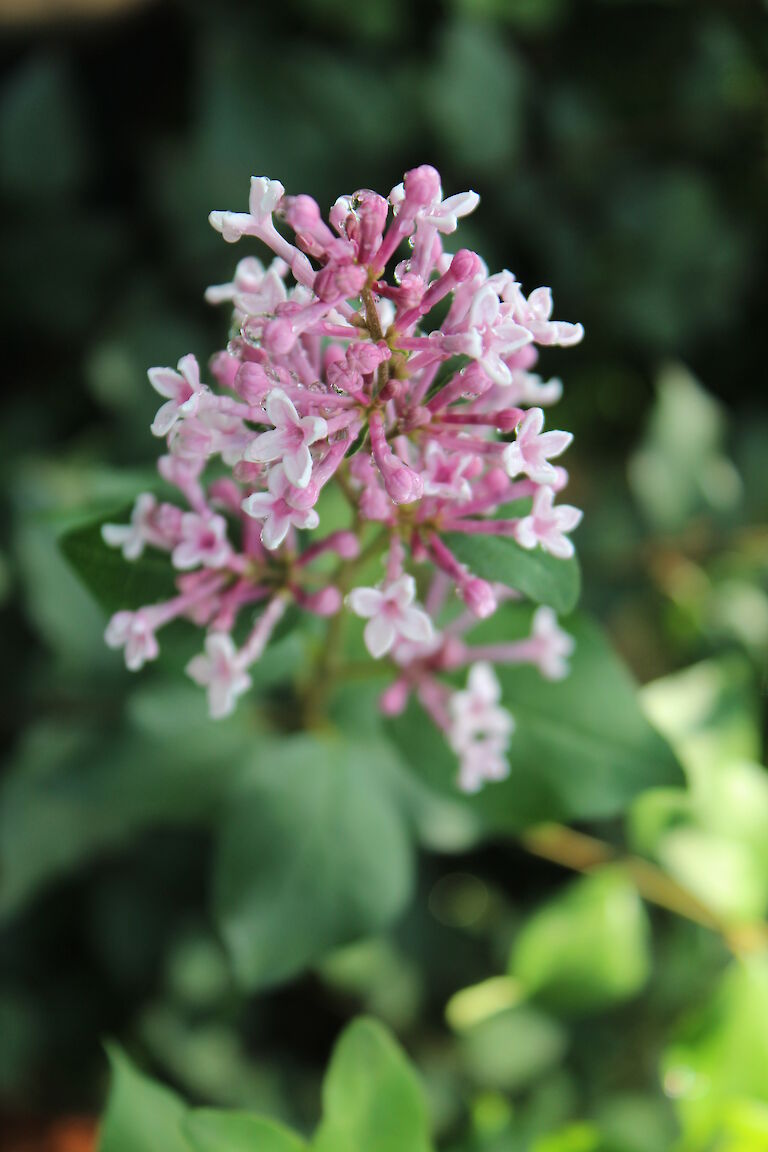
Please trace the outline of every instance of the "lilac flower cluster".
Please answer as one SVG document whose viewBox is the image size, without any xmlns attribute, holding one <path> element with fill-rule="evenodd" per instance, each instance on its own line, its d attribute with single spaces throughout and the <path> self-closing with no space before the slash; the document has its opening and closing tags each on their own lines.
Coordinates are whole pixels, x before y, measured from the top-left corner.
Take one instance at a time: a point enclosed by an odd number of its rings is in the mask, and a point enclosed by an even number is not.
<svg viewBox="0 0 768 1152">
<path fill-rule="evenodd" d="M 106 632 L 107 644 L 124 649 L 127 666 L 135 670 L 158 655 L 157 629 L 182 616 L 207 630 L 203 652 L 187 666 L 191 678 L 207 688 L 211 715 L 226 716 L 250 685 L 249 669 L 260 658 L 289 602 L 321 617 L 348 611 L 365 620 L 364 641 L 374 659 L 389 658 L 395 674 L 380 703 L 385 714 L 401 712 L 412 692 L 444 733 L 460 762 L 459 785 L 468 791 L 506 775 L 513 719 L 501 705 L 493 664 L 530 662 L 549 678 L 564 676 L 572 643 L 549 608 L 538 608 L 528 640 L 480 647 L 464 643 L 464 633 L 517 591 L 487 583 L 460 562 L 445 543 L 446 533 L 494 534 L 566 559 L 574 552 L 568 534 L 582 518 L 579 509 L 555 500 L 567 482 L 567 472 L 556 462 L 571 441 L 570 433 L 544 430 L 544 407 L 559 399 L 561 384 L 536 375 L 537 345 L 571 345 L 583 338 L 582 326 L 553 319 L 550 289 L 538 288 L 527 297 L 510 271 L 492 274 L 473 251 L 444 252 L 443 240 L 479 202 L 474 191 L 443 198 L 439 173 L 426 165 L 409 171 L 387 199 L 367 189 L 336 200 L 326 224 L 313 198 L 289 196 L 277 180 L 252 178 L 248 213 L 212 212 L 209 221 L 229 243 L 254 236 L 274 253 L 267 267 L 251 255 L 238 263 L 233 282 L 208 289 L 206 299 L 233 306 L 231 339 L 209 364 L 209 383 L 202 383 L 197 360 L 188 354 L 176 368 L 151 368 L 149 382 L 164 399 L 151 428 L 169 447 L 159 462 L 160 475 L 180 493 L 185 509 L 143 493 L 128 525 L 105 525 L 103 539 L 133 561 L 148 547 L 167 552 L 178 575 L 173 599 L 112 617 Z M 350 502 L 352 528 L 323 534 L 320 493 L 333 482 Z M 357 571 L 378 552 L 386 568 L 377 587 L 356 587 Z M 241 613 L 261 606 L 248 638 L 237 647 L 232 631 Z M 453 591 L 467 609 L 439 631 L 436 623 Z M 454 691 L 443 674 L 469 666 L 467 689 Z M 531 497 L 528 514 L 504 517 L 504 505 Z M 416 575 L 430 566 L 423 606 L 418 603 Z M 439 304 L 442 323 L 430 323 Z"/>
</svg>

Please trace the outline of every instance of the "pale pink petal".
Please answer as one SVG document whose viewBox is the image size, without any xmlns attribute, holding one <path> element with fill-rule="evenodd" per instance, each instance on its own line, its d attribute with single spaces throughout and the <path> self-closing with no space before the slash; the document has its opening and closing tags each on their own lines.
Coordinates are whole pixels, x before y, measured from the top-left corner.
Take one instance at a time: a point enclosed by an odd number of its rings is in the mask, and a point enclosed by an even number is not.
<svg viewBox="0 0 768 1152">
<path fill-rule="evenodd" d="M 184 385 L 184 381 L 173 369 L 165 367 L 155 367 L 149 369 L 147 374 L 151 385 L 160 395 L 170 399 L 176 399 Z"/>
<path fill-rule="evenodd" d="M 312 457 L 309 449 L 306 445 L 302 445 L 293 452 L 286 453 L 283 457 L 283 465 L 286 477 L 296 488 L 306 488 L 310 482 L 312 470 Z"/>
<path fill-rule="evenodd" d="M 261 540 L 265 547 L 270 550 L 275 550 L 282 544 L 286 537 L 291 525 L 290 519 L 287 514 L 277 514 L 274 511 L 266 520 L 261 533 Z"/>
<path fill-rule="evenodd" d="M 407 639 L 417 643 L 426 644 L 432 640 L 434 633 L 432 621 L 425 611 L 411 605 L 404 610 L 398 624 L 398 632 Z"/>
<path fill-rule="evenodd" d="M 151 429 L 152 434 L 158 437 L 165 437 L 179 419 L 179 407 L 176 400 L 169 400 L 159 408 L 151 425 Z"/>
<path fill-rule="evenodd" d="M 262 433 L 252 440 L 245 450 L 244 457 L 247 461 L 258 463 L 266 463 L 281 459 L 287 447 L 285 431 L 281 428 L 275 428 Z"/>
<path fill-rule="evenodd" d="M 384 602 L 384 596 L 378 589 L 362 587 L 351 590 L 347 598 L 347 602 L 354 613 L 363 618 L 372 617 L 379 613 Z"/>
<path fill-rule="evenodd" d="M 265 409 L 269 420 L 277 428 L 289 428 L 297 426 L 299 422 L 298 412 L 293 403 L 282 389 L 275 388 L 268 394 L 265 404 Z"/>
<path fill-rule="evenodd" d="M 397 634 L 395 626 L 389 618 L 382 614 L 377 614 L 367 621 L 364 631 L 364 639 L 367 649 L 375 659 L 381 658 L 392 648 Z"/>
</svg>

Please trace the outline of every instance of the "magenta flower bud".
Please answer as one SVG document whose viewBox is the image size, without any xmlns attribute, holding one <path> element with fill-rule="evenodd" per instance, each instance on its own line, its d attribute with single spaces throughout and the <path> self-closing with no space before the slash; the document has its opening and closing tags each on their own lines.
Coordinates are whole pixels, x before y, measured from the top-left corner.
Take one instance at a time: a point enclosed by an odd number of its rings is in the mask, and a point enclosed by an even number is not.
<svg viewBox="0 0 768 1152">
<path fill-rule="evenodd" d="M 328 265 L 317 274 L 314 284 L 314 289 L 318 297 L 322 300 L 329 303 L 358 295 L 364 286 L 367 278 L 367 269 L 361 265 L 351 263 L 335 264 Z"/>
<path fill-rule="evenodd" d="M 506 409 L 496 413 L 493 417 L 493 421 L 496 428 L 500 431 L 506 433 L 513 431 L 518 425 L 524 414 L 521 409 Z"/>
<path fill-rule="evenodd" d="M 373 374 L 382 362 L 389 360 L 391 356 L 391 350 L 383 344 L 358 343 L 360 344 L 350 344 L 346 354 L 347 363 L 363 375 Z"/>
<path fill-rule="evenodd" d="M 358 538 L 353 532 L 347 531 L 339 531 L 334 537 L 333 548 L 340 558 L 346 560 L 356 559 L 360 552 L 360 544 Z"/>
<path fill-rule="evenodd" d="M 342 593 L 334 585 L 330 585 L 313 594 L 302 597 L 300 602 L 305 609 L 319 616 L 328 616 L 335 615 L 341 608 L 343 601 Z"/>
<path fill-rule="evenodd" d="M 274 380 L 270 378 L 262 365 L 257 363 L 246 362 L 241 365 L 236 374 L 233 386 L 235 390 L 249 405 L 259 406 L 275 385 Z"/>
<path fill-rule="evenodd" d="M 496 598 L 490 584 L 478 577 L 471 577 L 460 589 L 460 594 L 464 602 L 472 613 L 480 619 L 485 619 L 495 612 L 497 605 Z"/>
<path fill-rule="evenodd" d="M 406 172 L 404 179 L 404 184 L 407 204 L 411 209 L 429 205 L 434 199 L 439 199 L 441 192 L 440 176 L 436 169 L 430 165 L 423 165 Z"/>
<path fill-rule="evenodd" d="M 236 481 L 243 484 L 251 484 L 260 487 L 267 471 L 267 466 L 263 464 L 244 460 L 240 460 L 233 466 L 233 476 Z"/>
<path fill-rule="evenodd" d="M 241 365 L 240 359 L 225 351 L 220 351 L 210 360 L 210 371 L 214 378 L 221 387 L 228 389 L 234 389 L 236 376 Z"/>
<path fill-rule="evenodd" d="M 420 499 L 423 494 L 423 482 L 420 476 L 393 454 L 389 459 L 382 476 L 385 487 L 391 499 L 397 504 L 405 504 L 412 503 Z"/>
<path fill-rule="evenodd" d="M 317 202 L 310 196 L 303 194 L 284 198 L 281 206 L 284 218 L 291 228 L 296 232 L 306 231 L 310 233 L 321 221 L 321 213 Z"/>
<path fill-rule="evenodd" d="M 409 693 L 409 685 L 403 678 L 392 683 L 379 697 L 379 707 L 382 714 L 389 717 L 394 717 L 402 714 L 407 704 Z"/>
<path fill-rule="evenodd" d="M 482 263 L 478 255 L 470 250 L 466 249 L 461 249 L 452 258 L 449 270 L 456 282 L 461 282 L 470 280 L 478 274 L 482 268 Z"/>
<path fill-rule="evenodd" d="M 291 351 L 296 341 L 296 333 L 293 325 L 290 320 L 281 317 L 277 317 L 266 324 L 264 328 L 262 339 L 263 346 L 273 355 L 284 355 Z"/>
<path fill-rule="evenodd" d="M 415 308 L 420 303 L 426 287 L 423 279 L 415 273 L 406 273 L 401 277 L 398 294 L 398 301 L 403 309 Z"/>
</svg>

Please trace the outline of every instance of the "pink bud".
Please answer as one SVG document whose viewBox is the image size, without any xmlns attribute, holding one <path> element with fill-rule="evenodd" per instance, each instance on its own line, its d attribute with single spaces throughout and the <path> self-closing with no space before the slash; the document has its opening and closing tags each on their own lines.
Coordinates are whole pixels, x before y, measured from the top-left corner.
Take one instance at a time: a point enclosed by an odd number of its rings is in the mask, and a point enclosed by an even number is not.
<svg viewBox="0 0 768 1152">
<path fill-rule="evenodd" d="M 383 715 L 393 717 L 401 714 L 404 710 L 408 701 L 409 691 L 408 683 L 403 679 L 398 679 L 389 686 L 379 697 L 379 708 Z"/>
<path fill-rule="evenodd" d="M 260 405 L 267 395 L 275 386 L 274 380 L 270 378 L 262 365 L 257 363 L 247 362 L 241 365 L 236 374 L 234 382 L 234 387 L 238 394 L 249 404 L 255 406 Z"/>
<path fill-rule="evenodd" d="M 318 205 L 312 197 L 303 194 L 284 198 L 281 206 L 285 220 L 295 232 L 305 231 L 310 232 L 321 222 L 321 213 Z"/>
<path fill-rule="evenodd" d="M 235 378 L 240 367 L 240 360 L 226 351 L 221 351 L 212 357 L 209 367 L 212 375 L 222 388 L 233 389 Z"/>
<path fill-rule="evenodd" d="M 505 433 L 513 431 L 522 418 L 523 414 L 522 410 L 518 409 L 506 409 L 498 412 L 491 417 L 496 428 Z"/>
<path fill-rule="evenodd" d="M 305 609 L 320 616 L 329 616 L 334 615 L 340 610 L 343 600 L 341 592 L 334 585 L 330 585 L 311 595 L 303 597 L 301 603 Z"/>
<path fill-rule="evenodd" d="M 423 494 L 423 481 L 419 475 L 396 457 L 392 455 L 388 459 L 385 470 L 382 474 L 385 487 L 391 499 L 397 504 L 405 504 L 412 503 L 420 499 Z"/>
<path fill-rule="evenodd" d="M 482 265 L 480 258 L 477 254 L 467 249 L 460 249 L 453 257 L 450 266 L 450 272 L 456 282 L 463 282 L 471 279 L 481 271 Z"/>
<path fill-rule="evenodd" d="M 277 355 L 286 355 L 293 347 L 296 340 L 296 335 L 293 325 L 288 319 L 278 317 L 265 324 L 262 339 L 263 346 L 271 353 Z"/>
<path fill-rule="evenodd" d="M 329 264 L 318 273 L 314 282 L 314 289 L 319 298 L 326 302 L 332 302 L 358 295 L 365 284 L 367 277 L 367 269 L 360 265 L 347 262 L 342 264 Z"/>
<path fill-rule="evenodd" d="M 440 196 L 441 189 L 440 176 L 436 169 L 430 165 L 422 165 L 406 173 L 404 179 L 406 197 L 409 207 L 414 208 L 427 206 Z"/>
<path fill-rule="evenodd" d="M 340 531 L 334 535 L 334 539 L 333 548 L 340 558 L 347 560 L 356 559 L 360 552 L 360 544 L 356 535 L 350 531 Z"/>
<path fill-rule="evenodd" d="M 464 602 L 472 613 L 480 619 L 485 619 L 495 612 L 497 605 L 496 599 L 491 585 L 486 581 L 478 577 L 471 577 L 460 589 L 460 594 Z"/>
</svg>

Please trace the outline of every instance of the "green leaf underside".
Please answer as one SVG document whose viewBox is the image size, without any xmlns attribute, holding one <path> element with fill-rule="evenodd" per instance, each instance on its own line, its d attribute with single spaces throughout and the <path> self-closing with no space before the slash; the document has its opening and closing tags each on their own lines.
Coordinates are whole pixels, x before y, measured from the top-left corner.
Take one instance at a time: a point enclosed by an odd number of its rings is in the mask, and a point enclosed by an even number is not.
<svg viewBox="0 0 768 1152">
<path fill-rule="evenodd" d="M 182 1123 L 186 1113 L 186 1106 L 172 1091 L 153 1081 L 137 1070 L 119 1049 L 110 1047 L 109 1052 L 112 1074 L 112 1080 L 106 1113 L 102 1123 L 98 1152 L 155 1152 L 161 1148 L 166 1152 L 190 1152 L 190 1146 L 182 1134 Z"/>
<path fill-rule="evenodd" d="M 563 614 L 570 612 L 575 606 L 579 598 L 581 581 L 579 564 L 575 556 L 567 560 L 557 559 L 539 548 L 526 550 L 515 541 L 505 537 L 447 533 L 443 539 L 447 547 L 477 576 L 515 588 L 536 602 L 550 605 L 557 612 Z"/>
<path fill-rule="evenodd" d="M 323 1083 L 322 1118 L 310 1146 L 313 1152 L 433 1152 L 425 1097 L 416 1072 L 388 1030 L 374 1019 L 358 1018 L 345 1029 L 336 1045 Z M 306 1152 L 307 1143 L 283 1124 L 252 1113 L 205 1108 L 189 1109 L 173 1092 L 139 1072 L 118 1048 L 109 1048 L 113 1077 L 98 1152 L 196 1152 Z"/>
<path fill-rule="evenodd" d="M 245 1112 L 227 1112 L 210 1109 L 197 1109 L 189 1112 L 183 1125 L 183 1131 L 194 1152 L 303 1152 L 307 1147 L 306 1143 L 294 1133 L 282 1125 L 268 1119 Z"/>
<path fill-rule="evenodd" d="M 512 713 L 516 726 L 509 745 L 510 776 L 502 782 L 490 784 L 476 795 L 462 797 L 456 786 L 458 763 L 444 738 L 412 700 L 403 716 L 387 722 L 386 729 L 411 768 L 436 791 L 464 799 L 489 829 L 518 830 L 540 821 L 607 818 L 622 812 L 639 792 L 651 787 L 680 786 L 684 774 L 670 748 L 644 718 L 631 677 L 596 625 L 581 616 L 568 620 L 568 630 L 577 641 L 568 679 L 555 683 L 545 682 L 535 668 L 496 666 L 503 693 L 503 703 Z M 490 642 L 526 634 L 528 611 L 521 605 L 508 605 L 471 635 L 471 641 Z"/>
<path fill-rule="evenodd" d="M 423 1093 L 417 1077 L 401 1050 L 384 1028 L 372 1019 L 359 1019 L 349 1026 L 336 1046 L 323 1086 L 323 1119 L 312 1146 L 315 1152 L 430 1152 L 427 1113 Z"/>
<path fill-rule="evenodd" d="M 168 558 L 160 552 L 149 549 L 136 561 L 125 561 L 120 550 L 108 546 L 103 540 L 101 534 L 102 525 L 108 523 L 124 524 L 130 520 L 131 508 L 127 507 L 91 523 L 73 529 L 62 536 L 59 543 L 62 552 L 84 584 L 103 608 L 109 612 L 125 609 L 134 609 L 173 597 L 176 593 L 174 571 Z"/>
<path fill-rule="evenodd" d="M 222 821 L 215 872 L 214 897 L 217 916 L 240 980 L 249 987 L 271 985 L 288 979 L 335 946 L 379 929 L 399 913 L 409 896 L 411 884 L 411 845 L 403 818 L 385 782 L 388 748 L 346 742 L 342 739 L 301 734 L 272 745 L 242 793 L 237 796 Z"/>
</svg>

